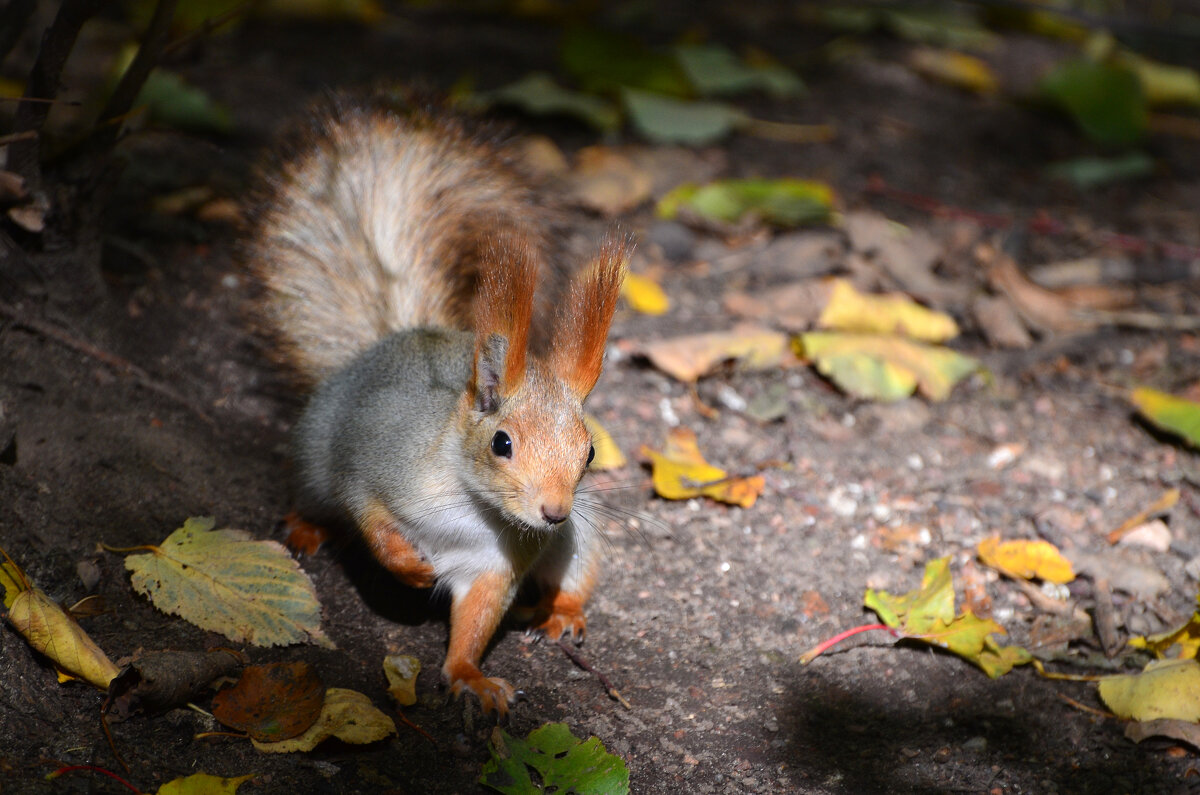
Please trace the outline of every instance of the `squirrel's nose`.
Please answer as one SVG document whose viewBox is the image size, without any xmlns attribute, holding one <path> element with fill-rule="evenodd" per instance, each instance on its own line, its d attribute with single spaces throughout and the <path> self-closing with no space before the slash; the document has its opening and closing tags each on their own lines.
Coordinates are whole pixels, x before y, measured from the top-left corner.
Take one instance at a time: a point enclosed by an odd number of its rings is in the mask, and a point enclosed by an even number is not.
<svg viewBox="0 0 1200 795">
<path fill-rule="evenodd" d="M 566 520 L 570 512 L 570 506 L 557 503 L 546 503 L 541 506 L 541 514 L 544 520 L 551 524 L 559 524 Z"/>
</svg>

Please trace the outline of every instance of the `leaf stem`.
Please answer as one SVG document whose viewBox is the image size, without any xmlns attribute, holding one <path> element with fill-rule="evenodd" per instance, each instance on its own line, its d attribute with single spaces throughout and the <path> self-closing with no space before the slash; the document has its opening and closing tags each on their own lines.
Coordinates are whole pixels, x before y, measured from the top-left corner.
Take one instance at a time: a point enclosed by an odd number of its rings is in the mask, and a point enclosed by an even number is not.
<svg viewBox="0 0 1200 795">
<path fill-rule="evenodd" d="M 850 637 L 865 631 L 880 630 L 885 630 L 889 632 L 895 637 L 901 637 L 900 633 L 885 624 L 870 624 L 856 627 L 846 630 L 823 642 L 801 655 L 800 660 L 801 664 L 807 664 L 833 646 Z"/>
</svg>

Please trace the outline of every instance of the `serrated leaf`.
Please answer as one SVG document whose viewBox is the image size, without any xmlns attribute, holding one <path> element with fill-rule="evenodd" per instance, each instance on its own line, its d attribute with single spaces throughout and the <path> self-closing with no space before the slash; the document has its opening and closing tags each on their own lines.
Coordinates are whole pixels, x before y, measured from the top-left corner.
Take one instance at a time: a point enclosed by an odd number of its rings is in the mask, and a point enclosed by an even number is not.
<svg viewBox="0 0 1200 795">
<path fill-rule="evenodd" d="M 834 197 L 829 185 L 821 182 L 788 178 L 775 179 L 736 179 L 715 181 L 702 186 L 688 182 L 673 189 L 660 200 L 657 210 L 659 217 L 671 219 L 677 216 L 681 208 L 686 208 L 700 216 L 728 223 L 736 223 L 749 213 L 754 213 L 765 222 L 784 227 L 827 222 L 832 212 Z"/>
<path fill-rule="evenodd" d="M 846 392 L 861 398 L 890 401 L 909 396 L 915 388 L 932 401 L 944 400 L 959 381 L 980 368 L 979 361 L 950 349 L 890 336 L 828 332 L 810 332 L 800 335 L 796 342 L 796 353 L 814 362 L 819 370 Z"/>
<path fill-rule="evenodd" d="M 417 677 L 421 667 L 420 662 L 416 657 L 409 655 L 392 654 L 385 657 L 383 663 L 383 667 L 388 684 L 388 693 L 400 706 L 410 706 L 416 703 L 417 699 L 415 688 Z"/>
<path fill-rule="evenodd" d="M 1135 179 L 1153 174 L 1155 164 L 1153 158 L 1141 151 L 1134 151 L 1118 157 L 1082 157 L 1053 164 L 1046 168 L 1046 172 L 1050 177 L 1070 182 L 1079 188 L 1085 190 L 1108 184 Z"/>
<path fill-rule="evenodd" d="M 1062 64 L 1043 79 L 1040 86 L 1043 93 L 1073 117 L 1085 134 L 1101 143 L 1117 145 L 1132 143 L 1141 137 L 1147 126 L 1147 112 L 1145 99 L 1137 76 L 1126 67 L 1083 59 L 1075 59 Z"/>
<path fill-rule="evenodd" d="M 260 751 L 271 753 L 309 752 L 324 740 L 333 737 L 351 744 L 367 744 L 381 740 L 397 732 L 393 720 L 373 705 L 368 697 L 356 691 L 340 688 L 328 688 L 325 692 L 324 700 L 321 712 L 315 723 L 300 736 L 277 742 L 262 742 L 252 738 L 252 744 Z"/>
<path fill-rule="evenodd" d="M 1072 581 L 1076 578 L 1071 564 L 1055 546 L 1043 540 L 1016 540 L 1001 542 L 1000 536 L 993 536 L 980 542 L 977 551 L 982 562 L 1013 577 L 1026 580 L 1037 579 L 1059 584 L 1064 584 Z"/>
<path fill-rule="evenodd" d="M 1151 661 L 1140 674 L 1106 677 L 1099 682 L 1099 694 L 1104 702 L 1118 717 L 1143 721 L 1170 719 L 1200 723 L 1200 662 L 1195 659 Z"/>
<path fill-rule="evenodd" d="M 310 642 L 332 648 L 332 644 L 320 629 L 320 607 L 311 581 L 283 546 L 273 541 L 255 540 L 245 531 L 229 529 L 213 530 L 215 523 L 211 518 L 190 518 L 149 554 L 129 555 L 125 561 L 134 589 L 149 598 L 158 609 L 179 616 L 205 630 L 221 633 L 233 641 L 265 646 Z"/>
<path fill-rule="evenodd" d="M 829 300 L 817 321 L 818 327 L 841 331 L 880 334 L 894 334 L 928 342 L 943 342 L 958 336 L 959 330 L 953 318 L 943 313 L 928 309 L 902 294 L 882 295 L 863 294 L 857 291 L 849 281 L 839 278 L 832 280 Z"/>
<path fill-rule="evenodd" d="M 644 446 L 641 453 L 651 460 L 653 482 L 657 494 L 665 499 L 680 500 L 703 496 L 725 503 L 749 507 L 755 502 L 765 486 L 765 479 L 760 475 L 746 477 L 730 476 L 727 472 L 708 463 L 699 450 L 695 433 L 687 428 L 677 427 L 670 430 L 665 448 L 661 453 Z"/>
<path fill-rule="evenodd" d="M 622 88 L 621 93 L 622 104 L 633 127 L 641 136 L 654 143 L 666 144 L 671 143 L 699 146 L 719 141 L 749 121 L 749 117 L 741 110 L 731 105 L 709 101 L 692 101 L 631 88 Z"/>
<path fill-rule="evenodd" d="M 572 735 L 566 724 L 545 724 L 531 732 L 525 740 L 516 739 L 498 727 L 494 731 L 491 746 L 492 758 L 484 766 L 479 782 L 492 789 L 510 795 L 549 792 L 568 792 L 580 795 L 622 795 L 629 792 L 629 773 L 624 761 L 618 756 L 609 753 L 595 736 L 582 741 Z"/>
<path fill-rule="evenodd" d="M 106 689 L 119 670 L 72 617 L 38 588 L 31 587 L 16 594 L 8 610 L 7 619 L 33 648 L 50 659 L 58 670 L 60 682 L 77 677 L 98 688 Z"/>
<path fill-rule="evenodd" d="M 777 63 L 749 64 L 723 45 L 705 44 L 701 45 L 677 45 L 674 50 L 676 58 L 691 84 L 701 96 L 729 95 L 758 90 L 777 98 L 785 98 L 801 94 L 804 90 L 804 83 L 792 72 Z"/>
<path fill-rule="evenodd" d="M 610 434 L 596 418 L 589 414 L 584 413 L 584 422 L 591 435 L 595 454 L 588 468 L 595 471 L 607 471 L 620 468 L 626 465 L 627 461 L 625 456 Z"/>
<path fill-rule="evenodd" d="M 1175 396 L 1146 387 L 1139 387 L 1132 392 L 1130 400 L 1144 417 L 1159 428 L 1178 435 L 1194 447 L 1200 447 L 1200 403 Z"/>
<path fill-rule="evenodd" d="M 313 725 L 322 711 L 325 689 L 316 671 L 303 661 L 247 666 L 235 685 L 221 689 L 213 698 L 212 715 L 224 725 L 246 732 L 254 739 L 265 742 L 275 742 L 296 737 Z"/>
<path fill-rule="evenodd" d="M 564 35 L 561 48 L 561 57 L 564 68 L 586 92 L 612 93 L 624 87 L 681 97 L 691 94 L 688 81 L 675 59 L 671 55 L 651 49 L 632 37 L 585 27 L 576 27 L 568 30 Z"/>
<path fill-rule="evenodd" d="M 620 124 L 619 110 L 611 103 L 599 97 L 563 88 L 549 75 L 542 73 L 532 73 L 512 83 L 484 95 L 483 99 L 491 104 L 514 107 L 534 116 L 564 115 L 574 118 L 604 132 L 615 130 Z"/>
<path fill-rule="evenodd" d="M 658 283 L 649 277 L 630 272 L 626 276 L 621 287 L 621 295 L 633 310 L 648 315 L 663 315 L 671 308 L 669 298 Z"/>
<path fill-rule="evenodd" d="M 226 778 L 203 773 L 197 773 L 186 777 L 175 779 L 164 784 L 157 790 L 157 795 L 232 795 L 236 793 L 241 784 L 253 778 L 256 774 L 250 774 L 234 778 Z"/>
</svg>

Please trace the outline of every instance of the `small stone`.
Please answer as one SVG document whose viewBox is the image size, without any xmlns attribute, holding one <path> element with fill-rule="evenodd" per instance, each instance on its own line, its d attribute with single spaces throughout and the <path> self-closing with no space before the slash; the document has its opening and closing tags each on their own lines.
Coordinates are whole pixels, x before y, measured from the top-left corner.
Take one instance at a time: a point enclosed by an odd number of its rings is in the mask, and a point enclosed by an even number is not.
<svg viewBox="0 0 1200 795">
<path fill-rule="evenodd" d="M 981 752 L 987 749 L 987 739 L 982 736 L 976 736 L 967 740 L 963 745 L 963 750 L 973 752 Z"/>
</svg>

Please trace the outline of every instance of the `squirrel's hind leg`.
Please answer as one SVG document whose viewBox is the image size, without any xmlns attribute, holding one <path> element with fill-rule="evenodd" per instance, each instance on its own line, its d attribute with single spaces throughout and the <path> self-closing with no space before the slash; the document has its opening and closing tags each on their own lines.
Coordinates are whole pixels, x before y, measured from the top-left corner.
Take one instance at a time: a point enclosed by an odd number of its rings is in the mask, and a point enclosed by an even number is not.
<svg viewBox="0 0 1200 795">
<path fill-rule="evenodd" d="M 428 559 L 412 546 L 402 534 L 399 525 L 388 509 L 378 502 L 370 502 L 359 520 L 360 531 L 376 559 L 406 585 L 416 588 L 431 588 L 435 581 L 435 572 Z"/>
</svg>

